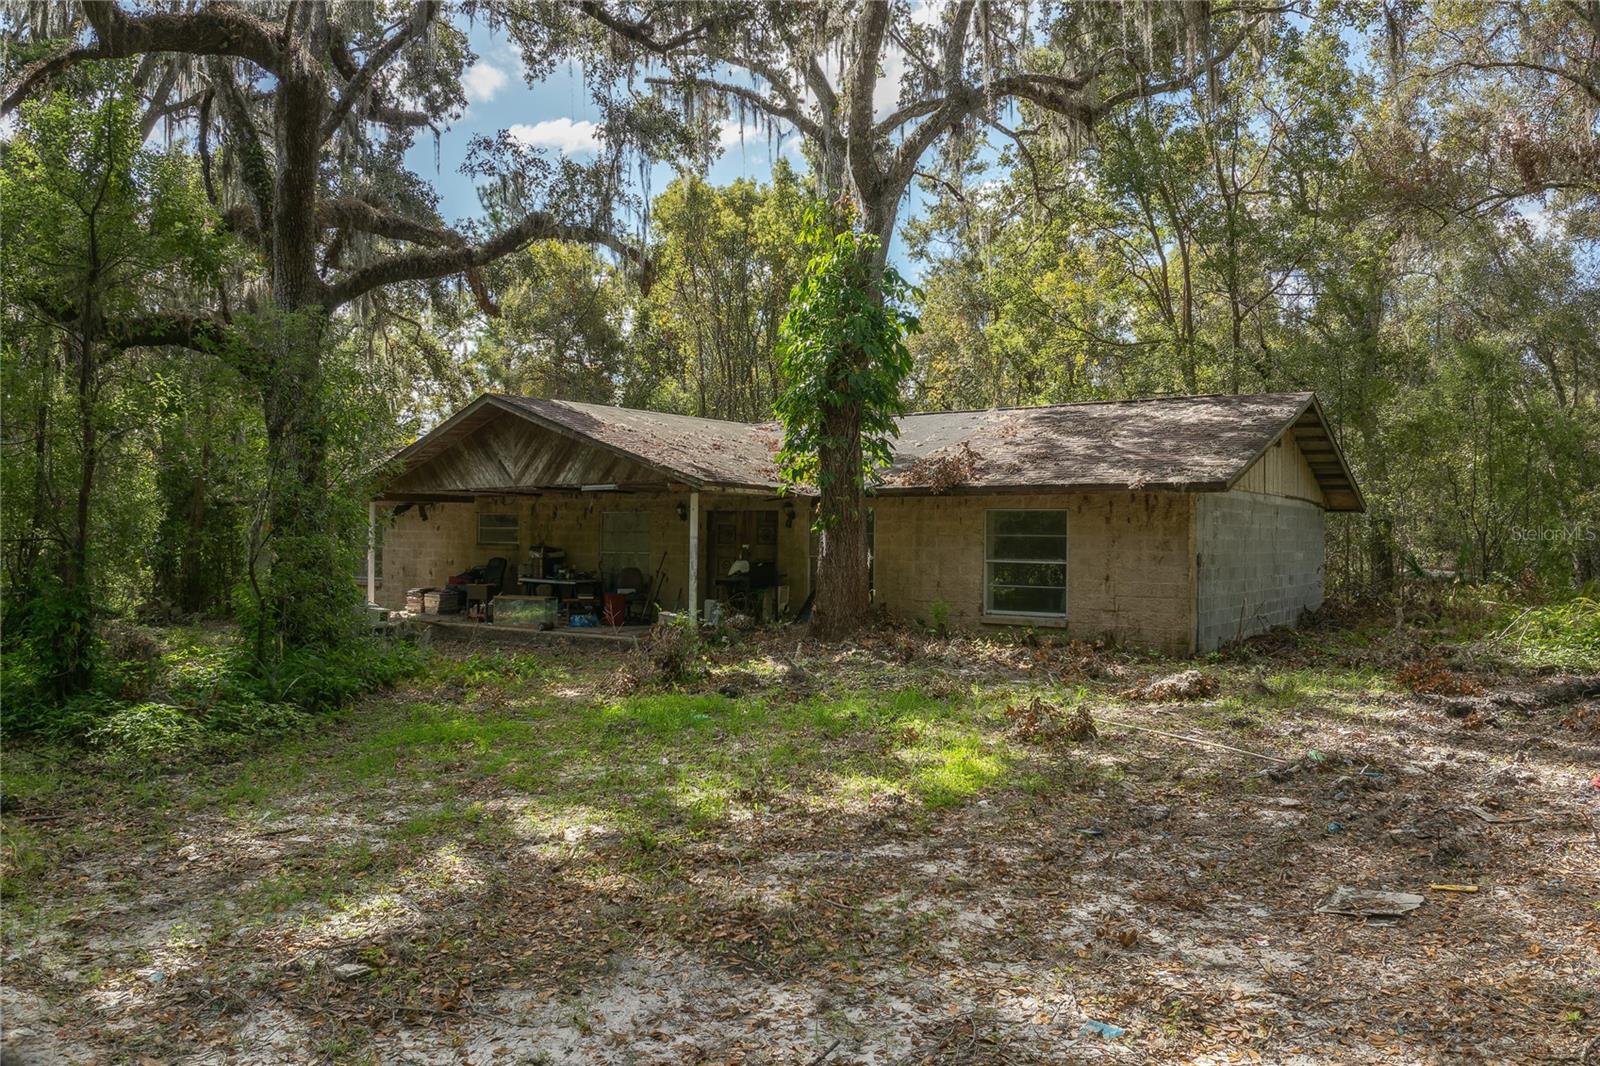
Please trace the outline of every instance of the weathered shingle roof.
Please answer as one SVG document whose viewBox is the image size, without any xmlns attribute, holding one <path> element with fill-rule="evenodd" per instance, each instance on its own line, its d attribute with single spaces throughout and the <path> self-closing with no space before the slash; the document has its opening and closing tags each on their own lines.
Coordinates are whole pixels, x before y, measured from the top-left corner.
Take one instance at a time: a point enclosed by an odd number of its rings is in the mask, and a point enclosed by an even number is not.
<svg viewBox="0 0 1600 1066">
<path fill-rule="evenodd" d="M 928 460 L 969 448 L 975 461 L 962 483 L 971 489 L 1025 486 L 1063 489 L 1121 487 L 1185 489 L 1224 488 L 1229 480 L 1257 457 L 1309 403 L 1311 393 L 1238 396 L 1177 397 L 910 415 L 901 419 L 893 467 L 885 474 L 888 485 L 914 487 Z"/>
<path fill-rule="evenodd" d="M 494 398 L 542 420 L 588 438 L 693 482 L 748 487 L 777 487 L 779 475 L 774 459 L 782 435 L 775 423 L 751 424 L 570 401 L 495 394 Z"/>
<path fill-rule="evenodd" d="M 988 492 L 1059 490 L 1226 491 L 1282 434 L 1293 433 L 1333 510 L 1361 510 L 1364 505 L 1312 393 L 1281 394 L 1187 396 L 907 415 L 901 419 L 894 461 L 879 491 L 889 494 L 917 494 L 935 491 Z M 409 472 L 500 412 L 514 412 L 545 428 L 656 470 L 666 477 L 698 486 L 777 490 L 780 485 L 775 459 L 782 432 L 776 423 L 749 424 L 567 401 L 493 394 L 484 396 L 397 456 Z"/>
</svg>

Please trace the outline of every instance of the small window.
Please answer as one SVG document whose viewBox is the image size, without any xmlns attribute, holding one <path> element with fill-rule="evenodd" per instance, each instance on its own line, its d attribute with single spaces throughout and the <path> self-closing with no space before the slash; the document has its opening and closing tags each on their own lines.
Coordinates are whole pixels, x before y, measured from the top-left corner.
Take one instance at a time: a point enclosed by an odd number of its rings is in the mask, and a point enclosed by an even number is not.
<svg viewBox="0 0 1600 1066">
<path fill-rule="evenodd" d="M 645 581 L 651 578 L 649 523 L 649 516 L 646 511 L 603 511 L 601 518 L 601 574 L 611 587 L 616 587 L 622 571 L 630 566 L 637 569 Z"/>
<path fill-rule="evenodd" d="M 993 615 L 1066 616 L 1067 512 L 1056 510 L 992 510 L 987 512 L 985 612 Z"/>
<path fill-rule="evenodd" d="M 478 536 L 477 541 L 479 545 L 516 547 L 519 543 L 519 526 L 518 515 L 514 513 L 479 513 L 478 518 Z"/>
</svg>

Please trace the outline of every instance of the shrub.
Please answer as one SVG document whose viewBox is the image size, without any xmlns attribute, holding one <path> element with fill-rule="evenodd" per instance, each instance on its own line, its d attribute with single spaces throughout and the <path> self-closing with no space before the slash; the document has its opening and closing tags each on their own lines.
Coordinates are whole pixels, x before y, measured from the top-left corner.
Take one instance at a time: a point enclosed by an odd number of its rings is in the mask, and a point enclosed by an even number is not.
<svg viewBox="0 0 1600 1066">
<path fill-rule="evenodd" d="M 1564 601 L 1527 608 L 1491 638 L 1490 644 L 1507 653 L 1520 664 L 1538 667 L 1553 667 L 1587 671 L 1600 670 L 1600 602 L 1588 595 L 1578 595 Z"/>
<path fill-rule="evenodd" d="M 659 622 L 640 642 L 639 646 L 629 655 L 619 675 L 623 688 L 630 690 L 649 685 L 674 686 L 698 679 L 707 673 L 707 665 L 702 642 L 697 628 L 692 620 L 685 616 L 675 620 Z"/>
<path fill-rule="evenodd" d="M 63 702 L 52 701 L 39 680 L 39 667 L 26 655 L 6 655 L 0 682 L 4 687 L 4 716 L 0 723 L 6 737 L 27 734 L 50 743 L 85 744 L 106 753 L 145 759 L 167 758 L 202 747 L 228 748 L 247 738 L 301 729 L 316 715 L 335 710 L 362 692 L 391 684 L 420 670 L 423 658 L 412 644 L 389 644 L 366 636 L 334 648 L 293 652 L 266 670 L 256 665 L 233 631 L 181 629 L 158 630 L 109 626 L 101 667 L 91 691 Z"/>
<path fill-rule="evenodd" d="M 94 746 L 142 759 L 167 758 L 181 754 L 198 745 L 204 735 L 204 728 L 191 712 L 183 708 L 161 702 L 144 702 L 117 706 L 101 721 L 89 730 L 86 739 Z"/>
</svg>

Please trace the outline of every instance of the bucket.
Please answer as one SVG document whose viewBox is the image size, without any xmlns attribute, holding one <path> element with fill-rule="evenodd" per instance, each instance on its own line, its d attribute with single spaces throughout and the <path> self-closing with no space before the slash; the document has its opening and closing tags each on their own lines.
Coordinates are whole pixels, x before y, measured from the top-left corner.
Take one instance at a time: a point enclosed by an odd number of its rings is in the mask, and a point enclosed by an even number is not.
<svg viewBox="0 0 1600 1066">
<path fill-rule="evenodd" d="M 605 593 L 602 618 L 605 624 L 611 626 L 620 626 L 626 623 L 627 609 L 627 599 L 625 595 L 618 593 Z"/>
</svg>

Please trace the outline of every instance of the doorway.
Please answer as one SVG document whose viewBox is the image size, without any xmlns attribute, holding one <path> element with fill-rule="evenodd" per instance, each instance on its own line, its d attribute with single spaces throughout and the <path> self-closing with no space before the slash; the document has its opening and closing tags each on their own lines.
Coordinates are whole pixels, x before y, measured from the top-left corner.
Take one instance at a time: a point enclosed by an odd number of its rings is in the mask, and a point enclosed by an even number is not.
<svg viewBox="0 0 1600 1066">
<path fill-rule="evenodd" d="M 779 513 L 775 510 L 711 510 L 707 516 L 705 599 L 722 599 L 739 590 L 726 581 L 733 564 L 740 559 L 749 560 L 753 581 L 743 582 L 743 591 L 761 588 L 777 581 Z"/>
</svg>

